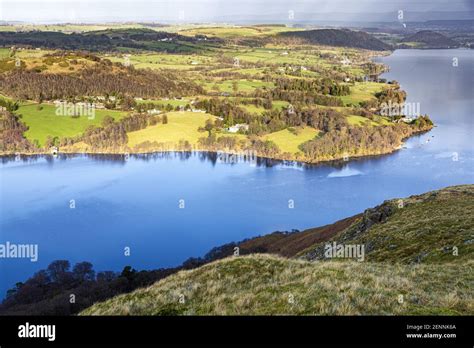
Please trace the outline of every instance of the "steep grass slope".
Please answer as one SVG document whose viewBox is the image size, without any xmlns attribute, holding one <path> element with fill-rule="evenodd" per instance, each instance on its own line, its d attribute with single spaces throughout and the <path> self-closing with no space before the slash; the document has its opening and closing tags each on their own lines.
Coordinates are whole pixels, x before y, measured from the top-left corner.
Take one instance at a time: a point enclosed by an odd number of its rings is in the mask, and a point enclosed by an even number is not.
<svg viewBox="0 0 474 348">
<path fill-rule="evenodd" d="M 423 264 L 414 266 L 377 263 L 362 263 L 358 261 L 313 263 L 304 261 L 284 259 L 268 255 L 254 255 L 223 259 L 194 270 L 179 272 L 147 288 L 138 290 L 95 305 L 84 311 L 81 315 L 264 315 L 287 314 L 308 315 L 409 314 L 472 314 L 474 310 L 472 287 L 474 276 L 472 270 L 473 262 L 469 261 L 462 268 L 457 264 L 445 264 L 441 269 L 434 265 Z"/>
<path fill-rule="evenodd" d="M 296 259 L 287 259 L 271 255 L 254 254 L 223 259 L 190 271 L 181 271 L 150 286 L 94 305 L 80 314 L 85 315 L 275 315 L 285 314 L 306 315 L 472 315 L 474 311 L 474 218 L 474 185 L 462 185 L 398 200 L 390 200 L 357 216 L 321 228 L 290 234 L 273 234 L 242 242 L 239 246 L 289 256 L 296 255 Z M 328 259 L 324 252 L 326 244 L 333 242 L 342 245 L 362 245 L 365 250 L 364 262 L 349 258 Z"/>
<path fill-rule="evenodd" d="M 453 262 L 461 262 L 473 259 L 474 251 L 474 185 L 460 185 L 405 198 L 387 201 L 377 207 L 366 210 L 356 223 L 323 243 L 318 243 L 299 254 L 310 260 L 324 259 L 324 250 L 326 243 L 336 242 L 338 244 L 360 244 L 365 246 L 365 258 L 369 261 L 382 261 L 411 263 L 428 262 L 432 263 Z"/>
</svg>

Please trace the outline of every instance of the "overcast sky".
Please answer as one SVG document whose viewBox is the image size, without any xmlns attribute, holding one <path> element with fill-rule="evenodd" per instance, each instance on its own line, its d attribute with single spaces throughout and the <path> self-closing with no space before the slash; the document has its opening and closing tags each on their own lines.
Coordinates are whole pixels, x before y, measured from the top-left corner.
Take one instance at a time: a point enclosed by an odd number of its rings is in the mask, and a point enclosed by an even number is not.
<svg viewBox="0 0 474 348">
<path fill-rule="evenodd" d="M 399 10 L 403 10 L 407 13 L 421 13 L 442 12 L 446 13 L 446 19 L 454 19 L 448 12 L 464 12 L 471 15 L 474 10 L 474 0 L 285 0 L 133 0 L 129 1 L 119 0 L 0 0 L 0 20 L 12 21 L 41 22 L 90 22 L 125 21 L 184 22 L 209 22 L 216 21 L 257 19 L 262 18 L 279 22 L 287 21 L 291 10 L 295 20 L 312 18 L 317 19 L 369 21 L 375 19 L 374 14 L 381 13 L 389 13 L 388 17 L 380 16 L 381 20 L 389 20 L 393 13 L 394 21 Z M 444 15 L 437 13 L 435 19 L 442 19 Z"/>
</svg>

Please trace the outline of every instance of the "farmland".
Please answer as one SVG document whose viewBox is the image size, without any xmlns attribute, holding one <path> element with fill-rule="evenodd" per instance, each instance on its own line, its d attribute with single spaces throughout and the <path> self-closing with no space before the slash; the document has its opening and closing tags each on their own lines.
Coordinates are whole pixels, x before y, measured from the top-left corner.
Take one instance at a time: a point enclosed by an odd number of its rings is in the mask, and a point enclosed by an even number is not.
<svg viewBox="0 0 474 348">
<path fill-rule="evenodd" d="M 167 145 L 171 148 L 175 148 L 180 139 L 189 141 L 191 145 L 197 145 L 198 139 L 204 135 L 198 130 L 200 127 L 204 127 L 206 120 L 215 118 L 216 117 L 200 113 L 184 112 L 171 112 L 167 114 L 168 120 L 168 124 L 159 124 L 137 131 L 129 133 L 129 140 L 128 145 L 132 148 L 139 144 L 147 141 L 151 142 L 156 141 Z"/>
<path fill-rule="evenodd" d="M 422 121 L 415 126 L 399 125 L 378 114 L 382 98 L 405 98 L 398 85 L 367 78 L 384 69 L 369 60 L 377 53 L 357 48 L 320 45 L 311 42 L 296 44 L 312 32 L 299 37 L 290 38 L 301 30 L 280 25 L 254 26 L 207 26 L 185 25 L 151 27 L 142 25 L 131 27 L 125 25 L 105 28 L 101 26 L 70 27 L 66 26 L 34 28 L 38 30 L 49 30 L 47 41 L 22 26 L 18 40 L 29 40 L 38 46 L 3 48 L 0 52 L 0 93 L 18 102 L 20 107 L 14 112 L 25 128 L 22 136 L 31 143 L 27 150 L 37 153 L 47 150 L 46 145 L 60 145 L 62 152 L 73 152 L 84 147 L 84 136 L 89 138 L 88 151 L 95 152 L 176 150 L 181 148 L 236 151 L 252 149 L 262 156 L 286 159 L 298 159 L 310 162 L 340 158 L 345 154 L 354 155 L 387 153 L 399 147 L 403 139 L 413 133 L 429 129 L 431 123 Z M 91 103 L 98 106 L 94 117 L 58 117 L 53 102 L 66 101 L 73 103 Z M 314 152 L 335 139 L 340 143 L 338 152 L 330 154 Z M 82 47 L 99 52 L 87 52 L 83 50 L 50 48 L 63 42 L 66 47 Z M 383 138 L 372 136 L 373 128 L 379 128 Z M 2 32 L 6 40 L 16 40 L 7 32 Z M 75 41 L 62 33 L 72 33 L 79 41 Z M 364 143 L 367 148 L 359 148 L 356 143 Z M 101 139 L 100 145 L 94 141 L 96 135 Z M 374 139 L 380 139 L 377 144 L 369 144 Z M 85 130 L 95 128 L 85 136 Z M 111 116 L 104 125 L 105 116 Z"/>
<path fill-rule="evenodd" d="M 73 137 L 81 134 L 90 126 L 99 126 L 106 115 L 118 120 L 127 114 L 124 112 L 109 110 L 95 110 L 93 116 L 84 115 L 79 117 L 63 116 L 56 115 L 56 106 L 51 104 L 26 104 L 19 107 L 18 112 L 21 116 L 21 120 L 30 128 L 24 133 L 28 139 L 41 145 L 45 144 L 47 137 Z"/>
</svg>

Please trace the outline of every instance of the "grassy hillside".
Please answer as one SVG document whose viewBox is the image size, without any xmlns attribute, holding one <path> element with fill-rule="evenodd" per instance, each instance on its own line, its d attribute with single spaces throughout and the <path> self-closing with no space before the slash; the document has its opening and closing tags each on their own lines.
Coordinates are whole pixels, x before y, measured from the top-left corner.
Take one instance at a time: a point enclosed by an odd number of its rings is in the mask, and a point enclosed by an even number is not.
<svg viewBox="0 0 474 348">
<path fill-rule="evenodd" d="M 365 256 L 368 261 L 415 263 L 422 262 L 426 263 L 457 262 L 468 261 L 474 254 L 474 213 L 472 208 L 474 204 L 474 185 L 462 185 L 401 199 L 390 200 L 375 208 L 366 210 L 356 223 L 333 237 L 330 241 L 347 244 L 365 244 Z M 324 244 L 320 243 L 310 247 L 305 257 L 311 260 L 324 258 Z M 455 246 L 459 255 L 453 255 Z"/>
<path fill-rule="evenodd" d="M 345 105 L 358 105 L 362 102 L 364 102 L 376 99 L 375 94 L 381 92 L 390 86 L 384 83 L 367 82 L 365 83 L 356 83 L 350 86 L 351 92 L 349 95 L 340 97 L 344 104 Z"/>
<path fill-rule="evenodd" d="M 259 156 L 283 160 L 295 160 L 311 163 L 367 155 L 379 155 L 393 152 L 401 146 L 402 140 L 420 131 L 428 131 L 432 125 L 422 127 L 396 123 L 380 116 L 382 101 L 399 99 L 401 91 L 388 94 L 387 89 L 398 90 L 399 85 L 372 81 L 385 68 L 371 61 L 372 55 L 386 53 L 369 51 L 388 48 L 383 42 L 364 32 L 331 29 L 307 30 L 279 25 L 236 26 L 232 25 L 186 25 L 168 26 L 139 24 L 135 26 L 131 25 L 85 26 L 38 26 L 42 31 L 26 31 L 37 27 L 17 26 L 18 31 L 0 31 L 0 38 L 6 47 L 15 46 L 0 51 L 0 93 L 22 103 L 21 109 L 12 111 L 29 128 L 21 134 L 27 141 L 20 142 L 21 137 L 0 139 L 0 153 L 44 153 L 47 137 L 60 146 L 62 152 L 85 152 L 98 153 L 145 152 L 198 149 L 209 151 L 255 151 Z M 208 135 L 197 130 L 206 122 L 195 117 L 176 120 L 172 114 L 169 125 L 157 124 L 147 111 L 157 108 L 164 112 L 176 111 L 181 104 L 187 110 L 193 104 L 220 119 L 213 126 L 213 136 L 197 142 Z M 92 120 L 51 117 L 51 104 L 55 100 L 91 101 L 97 105 L 97 117 Z M 101 125 L 103 117 L 109 114 L 118 122 L 124 110 L 138 118 L 147 116 L 148 122 L 132 127 L 118 129 L 90 130 L 89 135 L 85 134 L 86 127 Z M 247 131 L 229 138 L 228 127 L 245 123 Z M 101 131 L 100 141 L 88 141 L 83 138 Z M 42 110 L 23 104 L 41 101 L 46 105 Z M 355 131 L 341 133 L 344 128 Z"/>
<path fill-rule="evenodd" d="M 190 271 L 181 271 L 150 286 L 94 305 L 80 314 L 87 315 L 270 315 L 286 314 L 307 315 L 468 315 L 474 313 L 473 270 L 474 215 L 472 208 L 474 201 L 474 185 L 462 185 L 399 200 L 392 200 L 358 215 L 321 228 L 288 234 L 276 233 L 242 242 L 238 247 L 299 258 L 287 259 L 272 255 L 256 254 L 223 259 Z M 333 240 L 343 244 L 363 244 L 367 250 L 364 263 L 350 259 L 324 260 L 320 247 Z M 455 245 L 458 249 L 457 255 L 452 251 Z"/>
<path fill-rule="evenodd" d="M 442 273 L 435 265 L 419 265 L 415 266 L 372 263 L 342 262 L 311 263 L 303 261 L 289 260 L 267 255 L 254 255 L 227 259 L 213 263 L 192 271 L 183 271 L 164 279 L 147 288 L 116 297 L 111 300 L 94 305 L 80 314 L 85 315 L 268 315 L 281 314 L 312 315 L 413 314 L 442 315 L 469 314 L 474 310 L 470 285 L 474 279 L 471 268 L 474 264 L 471 260 L 463 267 L 453 264 L 444 264 Z M 403 294 L 403 304 L 398 301 Z"/>
<path fill-rule="evenodd" d="M 418 46 L 425 48 L 454 48 L 459 47 L 459 43 L 449 38 L 442 34 L 428 30 L 424 30 L 416 33 L 412 35 L 406 37 L 401 41 L 408 44 L 412 43 L 421 44 Z"/>
</svg>

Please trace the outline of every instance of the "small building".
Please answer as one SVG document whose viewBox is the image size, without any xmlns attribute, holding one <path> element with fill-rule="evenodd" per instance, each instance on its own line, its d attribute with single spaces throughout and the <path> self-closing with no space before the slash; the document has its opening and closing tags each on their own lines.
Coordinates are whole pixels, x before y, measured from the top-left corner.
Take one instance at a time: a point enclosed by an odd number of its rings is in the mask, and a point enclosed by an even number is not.
<svg viewBox="0 0 474 348">
<path fill-rule="evenodd" d="M 155 109 L 147 110 L 147 113 L 153 115 L 160 114 L 161 112 L 162 111 L 157 109 L 153 108 Z"/>
<path fill-rule="evenodd" d="M 413 122 L 415 119 L 416 118 L 412 118 L 403 116 L 404 117 L 397 118 L 393 121 L 396 123 L 403 123 L 401 122 L 409 124 Z"/>
<path fill-rule="evenodd" d="M 233 126 L 227 128 L 227 131 L 231 133 L 236 133 L 240 131 L 241 130 L 248 131 L 249 127 L 247 124 L 237 124 Z"/>
</svg>

